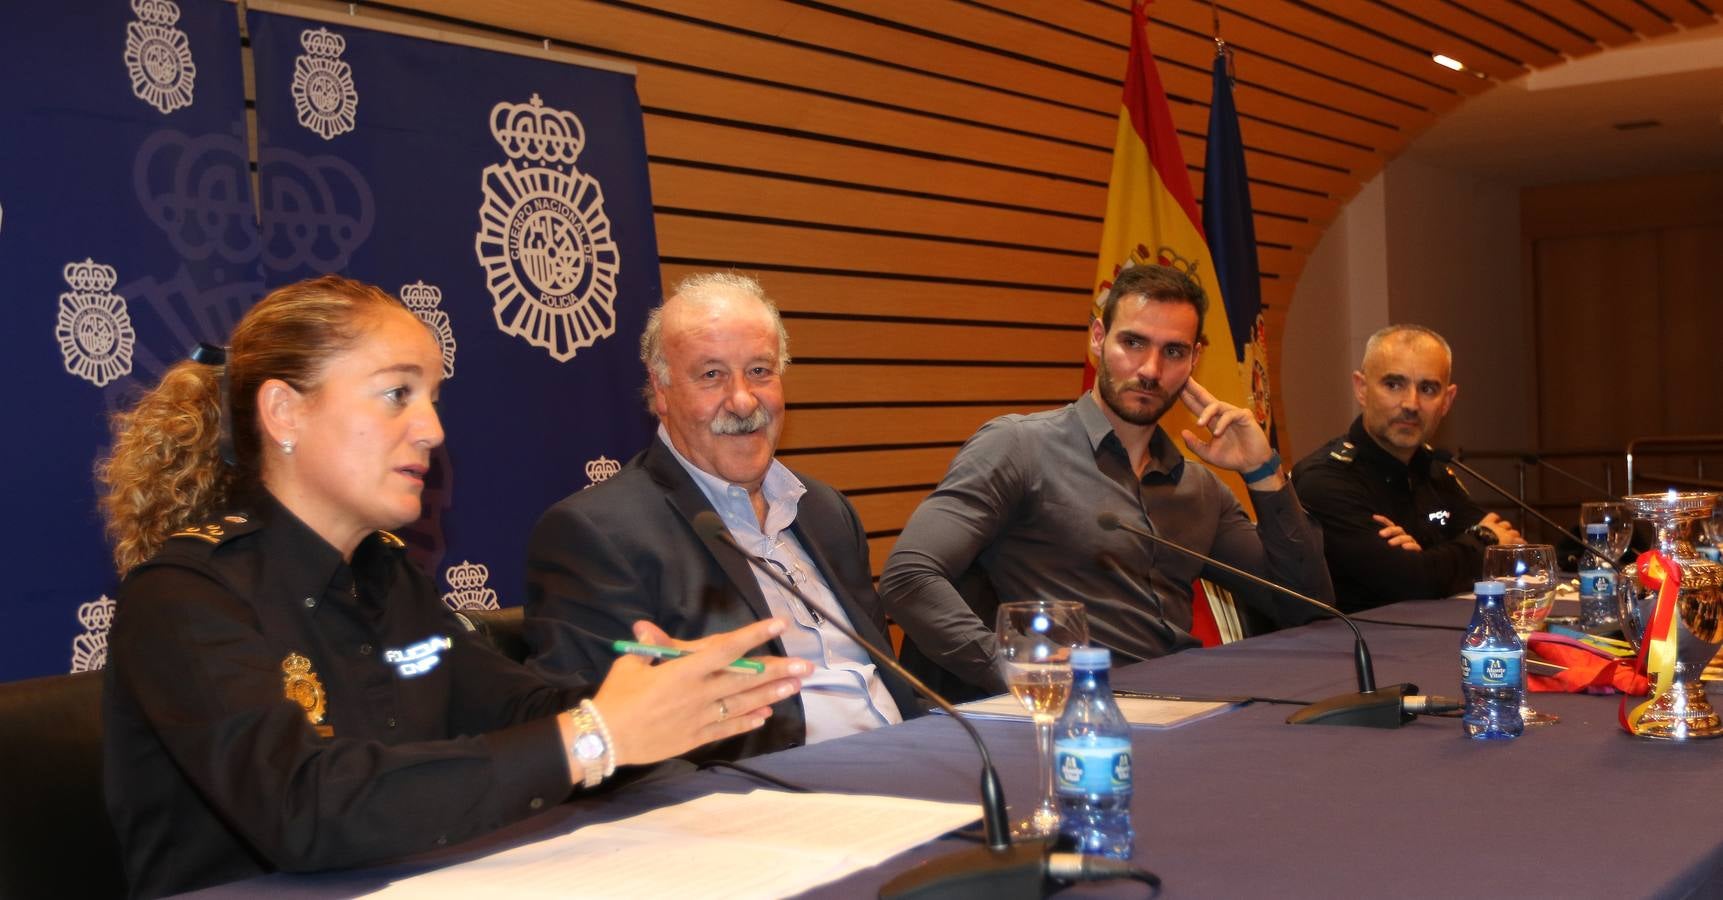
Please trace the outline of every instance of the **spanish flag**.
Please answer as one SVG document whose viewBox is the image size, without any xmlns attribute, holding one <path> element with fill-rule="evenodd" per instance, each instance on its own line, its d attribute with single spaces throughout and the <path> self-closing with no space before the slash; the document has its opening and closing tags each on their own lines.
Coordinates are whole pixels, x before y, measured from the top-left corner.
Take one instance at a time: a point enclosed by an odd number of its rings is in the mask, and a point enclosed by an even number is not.
<svg viewBox="0 0 1723 900">
<path fill-rule="evenodd" d="M 1154 262 L 1183 269 L 1202 286 L 1210 301 L 1203 329 L 1207 341 L 1194 377 L 1220 400 L 1248 408 L 1248 391 L 1224 301 L 1202 227 L 1201 218 L 1169 107 L 1147 40 L 1145 2 L 1132 8 L 1130 52 L 1117 128 L 1092 312 L 1095 317 L 1115 275 L 1127 267 Z M 1200 433 L 1182 404 L 1175 404 L 1159 424 L 1175 439 L 1184 427 Z M 1216 471 L 1243 501 L 1245 489 L 1236 473 Z M 1090 359 L 1085 374 L 1085 388 L 1092 385 L 1096 360 Z"/>
</svg>

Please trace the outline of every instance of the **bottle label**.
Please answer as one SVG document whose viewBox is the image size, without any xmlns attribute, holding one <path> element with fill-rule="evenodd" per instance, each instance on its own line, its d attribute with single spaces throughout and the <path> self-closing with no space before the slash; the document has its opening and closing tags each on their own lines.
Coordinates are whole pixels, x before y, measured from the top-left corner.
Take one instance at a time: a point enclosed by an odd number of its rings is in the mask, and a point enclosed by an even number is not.
<svg viewBox="0 0 1723 900">
<path fill-rule="evenodd" d="M 1055 770 L 1058 793 L 1070 795 L 1105 794 L 1131 790 L 1132 780 L 1132 753 L 1129 741 L 1122 738 L 1106 738 L 1093 743 L 1060 742 L 1055 745 Z"/>
<path fill-rule="evenodd" d="M 1461 651 L 1462 681 L 1463 686 L 1483 688 L 1518 687 L 1522 680 L 1521 673 L 1523 654 L 1510 651 L 1465 649 Z"/>
<path fill-rule="evenodd" d="M 1581 597 L 1593 597 L 1597 598 L 1612 597 L 1616 594 L 1616 573 L 1607 569 L 1583 569 L 1579 574 L 1579 592 Z"/>
</svg>

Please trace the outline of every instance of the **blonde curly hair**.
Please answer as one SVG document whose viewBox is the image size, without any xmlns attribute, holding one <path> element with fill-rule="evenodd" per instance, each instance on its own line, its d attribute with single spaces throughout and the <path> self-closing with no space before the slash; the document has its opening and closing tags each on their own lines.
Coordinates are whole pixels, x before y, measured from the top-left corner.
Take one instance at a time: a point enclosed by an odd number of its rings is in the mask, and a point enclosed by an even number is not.
<svg viewBox="0 0 1723 900">
<path fill-rule="evenodd" d="M 120 577 L 155 555 L 170 534 L 207 519 L 262 483 L 262 440 L 257 420 L 256 395 L 265 381 L 278 378 L 303 393 L 314 393 L 330 360 L 361 337 L 371 317 L 386 309 L 406 310 L 399 300 L 374 286 L 330 274 L 279 288 L 260 300 L 236 325 L 224 367 L 189 361 L 177 363 L 132 408 L 115 414 L 110 421 L 114 439 L 111 454 L 97 463 L 96 475 L 107 490 L 100 501 Z M 224 388 L 227 410 L 226 435 L 232 446 L 232 464 L 222 460 Z"/>
</svg>

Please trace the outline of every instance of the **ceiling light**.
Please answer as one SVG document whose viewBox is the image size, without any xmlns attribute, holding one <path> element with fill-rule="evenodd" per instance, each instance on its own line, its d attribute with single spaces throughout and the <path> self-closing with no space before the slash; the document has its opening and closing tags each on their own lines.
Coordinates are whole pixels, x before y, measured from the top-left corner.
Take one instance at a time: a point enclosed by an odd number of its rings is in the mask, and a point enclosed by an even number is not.
<svg viewBox="0 0 1723 900">
<path fill-rule="evenodd" d="M 1465 67 L 1463 63 L 1451 57 L 1438 53 L 1434 53 L 1431 58 L 1438 64 L 1455 71 L 1464 71 Z"/>
</svg>

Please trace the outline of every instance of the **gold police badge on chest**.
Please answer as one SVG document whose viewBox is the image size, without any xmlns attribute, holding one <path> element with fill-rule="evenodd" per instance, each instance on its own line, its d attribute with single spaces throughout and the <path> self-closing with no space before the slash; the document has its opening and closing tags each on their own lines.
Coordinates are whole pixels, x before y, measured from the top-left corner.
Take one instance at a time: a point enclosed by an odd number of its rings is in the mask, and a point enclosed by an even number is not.
<svg viewBox="0 0 1723 900">
<path fill-rule="evenodd" d="M 334 733 L 332 727 L 326 723 L 326 691 L 312 668 L 310 660 L 296 653 L 290 653 L 282 662 L 285 697 L 297 704 L 305 711 L 307 718 L 320 736 L 329 737 Z"/>
</svg>

